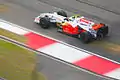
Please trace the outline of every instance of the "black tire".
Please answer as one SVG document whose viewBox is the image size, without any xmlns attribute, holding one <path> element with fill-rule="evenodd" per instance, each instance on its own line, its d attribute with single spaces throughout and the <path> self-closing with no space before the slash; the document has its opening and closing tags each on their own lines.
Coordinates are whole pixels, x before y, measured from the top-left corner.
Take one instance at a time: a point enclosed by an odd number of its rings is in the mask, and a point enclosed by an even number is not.
<svg viewBox="0 0 120 80">
<path fill-rule="evenodd" d="M 58 11 L 57 14 L 62 16 L 67 17 L 67 13 L 65 11 L 61 10 L 62 11 Z"/>
<path fill-rule="evenodd" d="M 92 34 L 91 36 L 90 32 L 86 32 L 88 31 L 84 32 L 78 35 L 78 39 L 79 37 L 80 39 L 83 43 L 89 43 L 92 39 Z"/>
<path fill-rule="evenodd" d="M 102 40 L 104 36 L 103 33 L 99 32 L 98 34 L 97 32 L 97 40 Z"/>
<path fill-rule="evenodd" d="M 100 40 L 105 37 L 108 33 L 108 26 L 104 26 L 100 28 L 99 28 L 97 32 L 97 39 Z"/>
<path fill-rule="evenodd" d="M 40 26 L 45 29 L 49 28 L 50 26 L 50 22 L 48 17 L 44 17 L 40 19 Z"/>
</svg>

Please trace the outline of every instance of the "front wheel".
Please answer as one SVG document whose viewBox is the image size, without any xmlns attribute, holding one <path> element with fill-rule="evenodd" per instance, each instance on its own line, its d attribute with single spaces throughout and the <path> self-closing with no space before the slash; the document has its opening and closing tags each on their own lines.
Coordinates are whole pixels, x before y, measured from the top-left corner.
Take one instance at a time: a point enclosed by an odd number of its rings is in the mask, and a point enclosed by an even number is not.
<svg viewBox="0 0 120 80">
<path fill-rule="evenodd" d="M 45 29 L 49 28 L 50 26 L 49 18 L 45 17 L 44 17 L 40 19 L 40 26 Z"/>
</svg>

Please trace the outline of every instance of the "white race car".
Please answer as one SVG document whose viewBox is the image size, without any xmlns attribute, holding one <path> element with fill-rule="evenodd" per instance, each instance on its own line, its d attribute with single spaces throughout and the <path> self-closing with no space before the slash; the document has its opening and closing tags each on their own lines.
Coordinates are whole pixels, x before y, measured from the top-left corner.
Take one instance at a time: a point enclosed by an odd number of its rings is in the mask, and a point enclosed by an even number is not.
<svg viewBox="0 0 120 80">
<path fill-rule="evenodd" d="M 40 24 L 42 28 L 49 28 L 51 22 L 52 23 L 61 23 L 65 21 L 63 20 L 67 17 L 67 13 L 61 10 L 61 11 L 50 13 L 43 13 L 38 16 L 35 18 L 34 22 Z"/>
</svg>

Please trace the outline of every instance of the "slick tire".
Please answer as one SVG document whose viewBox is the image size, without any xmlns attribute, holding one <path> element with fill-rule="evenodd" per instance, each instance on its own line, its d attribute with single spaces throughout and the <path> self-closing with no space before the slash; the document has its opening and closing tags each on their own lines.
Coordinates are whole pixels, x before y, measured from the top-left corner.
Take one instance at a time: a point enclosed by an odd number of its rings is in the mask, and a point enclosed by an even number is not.
<svg viewBox="0 0 120 80">
<path fill-rule="evenodd" d="M 50 23 L 49 18 L 45 17 L 44 17 L 40 19 L 40 26 L 45 29 L 48 29 L 50 27 Z"/>
<path fill-rule="evenodd" d="M 92 39 L 92 34 L 91 36 L 90 32 L 84 32 L 78 35 L 80 37 L 77 37 L 81 39 L 80 40 L 84 43 L 89 43 Z"/>
<path fill-rule="evenodd" d="M 62 16 L 67 17 L 67 13 L 65 11 L 61 10 L 57 12 L 57 14 Z"/>
<path fill-rule="evenodd" d="M 102 40 L 104 36 L 102 32 L 99 30 L 99 32 L 97 34 L 97 40 Z"/>
<path fill-rule="evenodd" d="M 108 26 L 105 26 L 101 27 L 99 30 L 98 28 L 97 34 L 97 38 L 98 40 L 102 40 L 102 38 L 104 38 L 108 33 Z"/>
</svg>

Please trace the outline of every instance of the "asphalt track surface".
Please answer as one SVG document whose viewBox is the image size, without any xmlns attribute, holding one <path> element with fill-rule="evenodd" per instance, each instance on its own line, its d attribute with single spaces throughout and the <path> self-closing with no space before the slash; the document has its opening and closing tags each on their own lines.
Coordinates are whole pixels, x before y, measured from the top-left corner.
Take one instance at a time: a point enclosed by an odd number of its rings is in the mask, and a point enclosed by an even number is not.
<svg viewBox="0 0 120 80">
<path fill-rule="evenodd" d="M 103 48 L 96 44 L 102 44 L 102 42 L 96 43 L 85 44 L 81 43 L 78 39 L 70 37 L 71 36 L 64 35 L 60 33 L 57 33 L 56 29 L 51 27 L 50 30 L 45 30 L 41 28 L 37 25 L 33 23 L 34 18 L 42 12 L 49 12 L 57 10 L 60 8 L 67 10 L 69 15 L 73 14 L 73 12 L 75 13 L 79 13 L 86 16 L 97 20 L 103 22 L 107 23 L 110 27 L 111 32 L 107 38 L 102 41 L 106 41 L 112 43 L 120 44 L 120 32 L 119 24 L 120 18 L 119 14 L 116 14 L 112 12 L 103 10 L 97 7 L 92 6 L 85 3 L 79 3 L 77 0 L 76 2 L 71 0 L 63 0 L 65 1 L 59 0 L 38 0 L 40 1 L 34 0 L 5 0 L 7 1 L 4 6 L 6 10 L 0 13 L 0 18 L 4 19 L 11 22 L 27 28 L 31 29 L 40 33 L 54 38 L 62 41 L 80 48 L 88 50 L 92 52 L 106 57 L 117 61 L 120 62 L 120 56 L 119 52 L 114 52 L 107 50 Z M 72 71 L 71 68 L 67 66 L 70 70 L 65 69 L 65 66 L 64 69 L 62 67 L 62 65 L 58 65 L 58 66 L 55 64 L 60 64 L 53 61 L 49 60 L 46 60 L 46 64 L 48 62 L 54 65 L 56 65 L 57 68 L 56 69 L 55 74 L 51 75 L 50 74 L 49 71 L 47 74 L 47 70 L 43 69 L 43 73 L 45 72 L 46 75 L 50 75 L 49 77 L 47 77 L 51 80 L 55 80 L 58 79 L 59 76 L 54 79 L 53 78 L 52 76 L 55 76 L 57 73 L 63 69 L 63 70 L 63 74 L 65 70 L 67 71 L 66 75 L 62 75 L 66 78 L 65 80 L 70 80 L 69 78 L 73 75 L 72 77 L 77 80 L 81 79 L 79 78 L 84 78 L 80 80 L 105 80 L 98 77 L 94 77 L 93 75 L 88 74 L 81 71 Z M 54 71 L 55 68 L 48 66 L 51 71 Z M 13 4 L 9 2 L 12 2 L 15 1 L 14 4 Z M 112 9 L 115 11 L 117 10 Z M 66 77 L 64 76 L 69 75 Z M 3 1 L 1 0 L 0 0 L 1 2 Z M 119 10 L 116 11 L 119 12 Z M 78 76 L 77 77 L 77 78 L 74 77 Z M 72 80 L 74 79 L 71 78 L 71 79 Z M 44 58 L 43 60 L 45 61 Z M 64 79 L 59 79 L 62 80 Z M 59 70 L 57 69 L 59 68 Z M 78 74 L 79 72 L 79 76 Z M 80 75 L 81 73 L 81 77 Z M 61 74 L 60 76 L 62 76 Z M 57 7 L 54 7 L 55 6 Z"/>
</svg>

